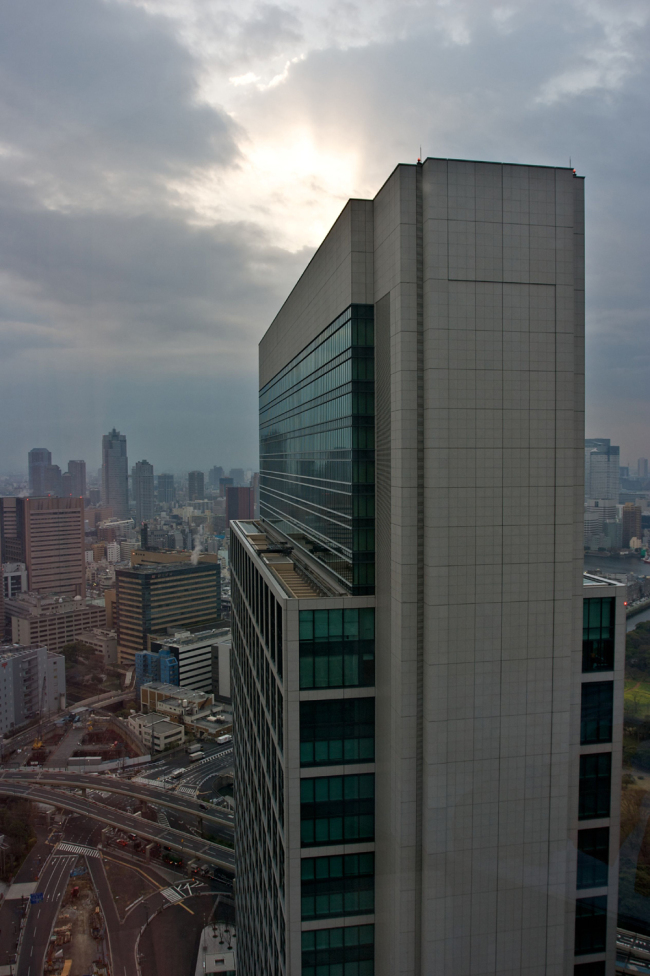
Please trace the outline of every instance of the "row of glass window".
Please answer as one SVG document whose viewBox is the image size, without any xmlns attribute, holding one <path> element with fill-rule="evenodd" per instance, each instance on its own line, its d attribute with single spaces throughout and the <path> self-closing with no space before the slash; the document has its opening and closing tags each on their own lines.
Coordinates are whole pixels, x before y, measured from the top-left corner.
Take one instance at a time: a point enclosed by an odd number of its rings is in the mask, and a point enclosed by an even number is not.
<svg viewBox="0 0 650 976">
<path fill-rule="evenodd" d="M 369 853 L 313 858 L 306 858 L 301 861 L 301 908 L 303 921 L 316 918 L 337 917 L 372 913 L 374 909 L 374 853 Z"/>
<path fill-rule="evenodd" d="M 611 788 L 611 752 L 580 755 L 579 790 L 579 820 L 603 818 L 610 816 Z"/>
<path fill-rule="evenodd" d="M 613 702 L 613 681 L 605 682 L 586 682 L 582 684 L 581 709 L 581 745 L 612 742 Z"/>
<path fill-rule="evenodd" d="M 615 598 L 585 598 L 583 602 L 583 654 L 582 669 L 583 673 L 612 670 L 614 666 L 615 612 Z"/>
<path fill-rule="evenodd" d="M 375 698 L 339 699 L 300 703 L 300 758 L 301 766 L 331 765 L 374 761 L 374 742 Z"/>
<path fill-rule="evenodd" d="M 303 847 L 367 841 L 374 841 L 374 774 L 357 774 L 345 776 L 322 777 L 301 780 L 301 843 Z"/>
<path fill-rule="evenodd" d="M 374 976 L 374 925 L 365 925 L 323 929 L 302 933 L 302 976 Z"/>
</svg>

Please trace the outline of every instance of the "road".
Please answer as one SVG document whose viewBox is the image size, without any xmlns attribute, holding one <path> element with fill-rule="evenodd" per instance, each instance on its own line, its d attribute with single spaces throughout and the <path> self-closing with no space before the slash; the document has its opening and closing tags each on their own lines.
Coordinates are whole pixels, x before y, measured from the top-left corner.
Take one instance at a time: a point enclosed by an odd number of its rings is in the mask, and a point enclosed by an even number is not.
<svg viewBox="0 0 650 976">
<path fill-rule="evenodd" d="M 114 827 L 119 830 L 133 833 L 140 837 L 160 844 L 185 855 L 213 865 L 230 872 L 234 872 L 234 855 L 232 850 L 172 828 L 160 825 L 123 811 L 116 810 L 89 798 L 62 790 L 25 783 L 9 782 L 6 777 L 0 780 L 0 794 L 20 796 L 33 801 L 48 804 L 57 808 L 71 811 Z"/>
<path fill-rule="evenodd" d="M 232 764 L 232 748 L 217 769 L 213 768 L 213 761 L 200 773 L 194 769 L 178 784 L 174 782 L 164 782 L 148 785 L 147 781 L 139 776 L 136 780 L 120 779 L 116 777 L 91 774 L 84 772 L 66 772 L 50 771 L 44 767 L 33 769 L 7 770 L 0 773 L 0 782 L 44 785 L 62 788 L 89 789 L 124 795 L 158 806 L 167 808 L 180 814 L 189 815 L 233 831 L 233 816 L 195 799 L 187 792 L 180 791 L 192 789 L 197 781 L 201 782 L 217 774 L 221 767 L 226 768 Z M 192 782 L 192 773 L 195 778 Z"/>
<path fill-rule="evenodd" d="M 67 886 L 69 875 L 77 860 L 77 854 L 53 855 L 48 861 L 39 880 L 39 890 L 45 895 L 42 903 L 28 906 L 27 915 L 19 963 L 16 976 L 41 976 L 52 929 L 56 920 L 62 898 Z"/>
</svg>

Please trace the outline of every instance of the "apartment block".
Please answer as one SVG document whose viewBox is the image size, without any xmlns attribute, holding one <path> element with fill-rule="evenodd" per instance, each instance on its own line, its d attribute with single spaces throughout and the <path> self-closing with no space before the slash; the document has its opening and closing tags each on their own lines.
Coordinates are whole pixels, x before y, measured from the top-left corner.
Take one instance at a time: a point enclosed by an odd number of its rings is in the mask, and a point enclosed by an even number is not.
<svg viewBox="0 0 650 976">
<path fill-rule="evenodd" d="M 0 645 L 0 734 L 19 728 L 40 715 L 42 706 L 44 716 L 54 714 L 65 707 L 66 684 L 65 679 L 65 659 L 60 655 L 49 653 L 46 646 L 25 647 L 18 644 Z"/>
<path fill-rule="evenodd" d="M 429 159 L 397 167 L 373 200 L 350 200 L 260 342 L 260 518 L 231 523 L 232 632 L 238 879 L 238 967 L 243 974 L 316 975 L 350 971 L 368 976 L 562 976 L 613 975 L 614 887 L 577 896 L 580 817 L 609 774 L 610 806 L 596 799 L 593 827 L 616 829 L 620 743 L 582 742 L 583 671 L 584 327 L 583 181 L 570 169 Z M 614 716 L 622 709 L 620 682 L 607 689 L 584 692 L 587 714 L 605 714 L 611 690 Z M 609 753 L 592 771 L 591 754 Z"/>
</svg>

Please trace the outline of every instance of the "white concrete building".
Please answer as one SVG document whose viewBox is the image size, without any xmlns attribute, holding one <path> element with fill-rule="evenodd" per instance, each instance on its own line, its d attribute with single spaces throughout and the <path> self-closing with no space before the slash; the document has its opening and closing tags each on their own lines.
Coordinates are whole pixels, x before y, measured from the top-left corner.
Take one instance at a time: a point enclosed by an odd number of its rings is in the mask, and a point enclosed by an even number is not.
<svg viewBox="0 0 650 976">
<path fill-rule="evenodd" d="M 52 715 L 65 707 L 66 688 L 65 675 L 65 660 L 62 655 L 48 653 L 47 647 L 41 646 L 26 647 L 16 644 L 0 645 L 0 735 L 19 727 L 40 716 L 42 704 L 44 718 Z"/>
<path fill-rule="evenodd" d="M 349 965 L 374 976 L 546 976 L 614 972 L 615 869 L 595 886 L 579 865 L 592 829 L 616 827 L 621 745 L 612 734 L 612 714 L 620 714 L 622 690 L 611 659 L 584 657 L 582 644 L 584 453 L 583 384 L 584 320 L 583 181 L 569 169 L 431 159 L 397 167 L 373 200 L 350 200 L 260 343 L 260 521 L 231 524 L 233 672 L 238 899 L 238 967 L 243 975 L 311 976 Z M 581 746 L 581 705 L 586 701 L 598 739 Z M 597 839 L 598 856 L 614 863 L 616 842 Z"/>
</svg>

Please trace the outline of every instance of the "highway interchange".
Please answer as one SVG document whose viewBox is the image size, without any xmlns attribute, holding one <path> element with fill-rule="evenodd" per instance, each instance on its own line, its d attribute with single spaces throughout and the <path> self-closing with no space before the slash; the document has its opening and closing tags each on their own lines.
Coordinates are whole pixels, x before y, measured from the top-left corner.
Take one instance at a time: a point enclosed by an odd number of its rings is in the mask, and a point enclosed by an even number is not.
<svg viewBox="0 0 650 976">
<path fill-rule="evenodd" d="M 143 917 L 132 911 L 123 921 L 118 917 L 104 868 L 105 858 L 125 862 L 157 882 L 158 888 L 146 901 L 150 917 L 185 899 L 232 890 L 227 880 L 235 872 L 232 846 L 233 824 L 229 810 L 205 802 L 213 779 L 232 765 L 232 745 L 223 747 L 208 746 L 206 759 L 189 766 L 187 756 L 169 756 L 140 769 L 136 779 L 37 769 L 5 769 L 0 776 L 0 795 L 18 796 L 68 812 L 63 835 L 54 847 L 39 840 L 14 881 L 38 879 L 38 890 L 43 892 L 43 901 L 27 908 L 20 954 L 12 972 L 18 976 L 42 976 L 45 955 L 70 872 L 78 857 L 84 856 L 106 923 L 114 974 L 121 976 L 145 976 L 145 963 L 141 971 L 135 955 Z M 161 873 L 169 875 L 169 869 L 142 861 L 140 869 L 126 853 L 102 843 L 102 828 L 112 826 L 114 836 L 126 832 L 180 853 L 186 863 L 216 867 L 215 880 L 198 878 L 184 880 L 177 872 L 175 886 L 166 885 Z M 0 966 L 5 965 L 15 948 L 18 903 L 9 901 L 0 909 Z M 157 810 L 158 822 L 145 819 L 132 809 L 145 803 Z M 170 779 L 170 773 L 186 765 L 183 777 Z M 202 830 L 222 841 L 206 840 L 201 835 Z M 193 795 L 200 790 L 206 791 L 203 801 Z"/>
</svg>

